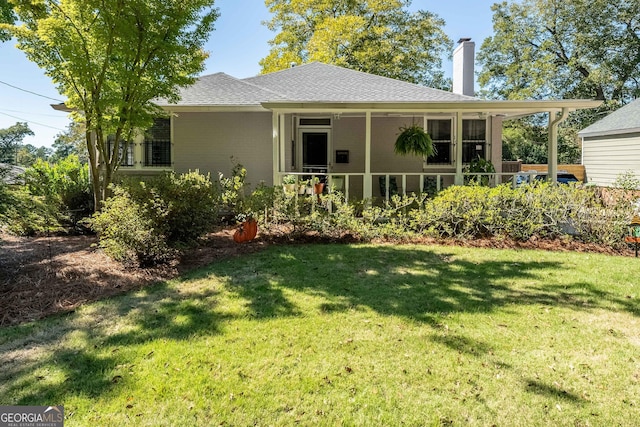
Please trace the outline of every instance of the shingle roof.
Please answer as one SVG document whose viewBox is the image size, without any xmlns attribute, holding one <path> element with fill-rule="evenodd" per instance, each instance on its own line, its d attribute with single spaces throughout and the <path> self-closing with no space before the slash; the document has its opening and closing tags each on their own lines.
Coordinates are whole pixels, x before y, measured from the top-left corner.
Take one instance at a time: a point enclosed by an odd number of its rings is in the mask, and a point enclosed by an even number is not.
<svg viewBox="0 0 640 427">
<path fill-rule="evenodd" d="M 613 112 L 590 126 L 579 132 L 579 135 L 583 137 L 630 133 L 635 132 L 640 132 L 640 98 Z"/>
<path fill-rule="evenodd" d="M 217 73 L 199 78 L 194 85 L 180 90 L 181 100 L 176 104 L 170 104 L 165 100 L 158 100 L 157 104 L 163 106 L 257 106 L 264 102 L 286 101 L 293 102 L 413 102 L 446 101 L 469 101 L 477 98 L 460 95 L 397 80 L 326 64 L 316 62 L 245 79 L 238 79 L 223 73 Z"/>
<path fill-rule="evenodd" d="M 192 85 L 184 88 L 180 88 L 179 94 L 181 99 L 177 104 L 171 104 L 165 99 L 158 100 L 156 104 L 162 106 L 174 105 L 187 106 L 245 106 L 258 105 L 262 102 L 277 100 L 282 100 L 281 96 L 267 89 L 259 87 L 231 76 L 224 73 L 216 73 L 214 74 L 201 77 Z"/>
<path fill-rule="evenodd" d="M 273 73 L 261 75 L 243 80 L 271 90 L 281 94 L 289 101 L 300 102 L 413 102 L 436 101 L 456 101 L 473 100 L 474 98 L 388 78 L 317 62 L 313 62 Z"/>
</svg>

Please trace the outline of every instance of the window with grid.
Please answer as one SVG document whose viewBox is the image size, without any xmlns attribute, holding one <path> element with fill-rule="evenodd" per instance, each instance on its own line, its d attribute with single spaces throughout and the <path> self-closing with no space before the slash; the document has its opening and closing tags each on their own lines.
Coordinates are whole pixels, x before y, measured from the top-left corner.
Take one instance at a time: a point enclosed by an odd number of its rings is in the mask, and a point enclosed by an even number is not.
<svg viewBox="0 0 640 427">
<path fill-rule="evenodd" d="M 463 141 L 463 163 L 467 164 L 477 157 L 484 159 L 486 152 L 486 120 L 463 120 L 463 133 L 462 137 Z"/>
<path fill-rule="evenodd" d="M 452 135 L 451 131 L 452 127 L 452 123 L 450 119 L 446 119 L 444 120 L 428 120 L 427 125 L 427 131 L 431 138 L 436 152 L 433 156 L 428 157 L 427 163 L 431 165 L 451 165 L 451 147 Z"/>
<path fill-rule="evenodd" d="M 132 143 L 127 144 L 121 140 L 118 147 L 118 155 L 122 160 L 119 166 L 134 166 L 134 158 L 133 153 L 134 149 Z M 115 142 L 115 136 L 110 134 L 107 138 L 107 147 L 108 153 L 111 153 Z M 123 152 L 126 148 L 126 152 L 123 157 Z"/>
<path fill-rule="evenodd" d="M 144 152 L 144 166 L 171 166 L 171 136 L 170 119 L 166 118 L 160 118 L 158 119 L 154 119 L 154 125 L 145 133 Z"/>
</svg>

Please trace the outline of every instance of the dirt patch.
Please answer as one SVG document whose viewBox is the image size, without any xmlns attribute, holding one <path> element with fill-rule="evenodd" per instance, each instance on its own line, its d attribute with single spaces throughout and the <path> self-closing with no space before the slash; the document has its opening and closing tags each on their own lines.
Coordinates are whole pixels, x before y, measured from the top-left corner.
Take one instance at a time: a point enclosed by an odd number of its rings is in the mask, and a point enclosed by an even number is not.
<svg viewBox="0 0 640 427">
<path fill-rule="evenodd" d="M 96 245 L 96 238 L 92 236 L 58 236 L 31 238 L 23 238 L 0 233 L 0 327 L 17 324 L 41 318 L 55 313 L 71 311 L 80 305 L 131 290 L 140 288 L 157 281 L 170 279 L 186 271 L 229 257 L 258 251 L 271 244 L 314 243 L 352 243 L 358 240 L 351 235 L 329 238 L 312 234 L 308 234 L 294 238 L 285 230 L 269 235 L 262 235 L 251 243 L 236 244 L 232 239 L 233 229 L 226 228 L 207 235 L 198 247 L 188 251 L 181 259 L 172 264 L 148 269 L 127 268 L 107 257 Z M 524 243 L 505 239 L 450 240 L 432 239 L 416 239 L 406 243 L 419 243 L 494 248 L 539 249 L 559 251 L 595 252 L 616 255 L 633 256 L 633 250 L 620 251 L 571 241 L 533 239 Z"/>
<path fill-rule="evenodd" d="M 128 268 L 112 260 L 99 249 L 94 236 L 57 236 L 30 238 L 18 237 L 0 233 L 0 326 L 12 325 L 41 318 L 54 313 L 70 311 L 83 304 L 145 286 L 151 283 L 172 278 L 187 270 L 208 264 L 222 258 L 258 250 L 266 244 L 260 241 L 239 245 L 232 241 L 233 230 L 225 229 L 208 235 L 200 246 L 190 251 L 180 260 L 170 265 L 144 269 Z"/>
</svg>

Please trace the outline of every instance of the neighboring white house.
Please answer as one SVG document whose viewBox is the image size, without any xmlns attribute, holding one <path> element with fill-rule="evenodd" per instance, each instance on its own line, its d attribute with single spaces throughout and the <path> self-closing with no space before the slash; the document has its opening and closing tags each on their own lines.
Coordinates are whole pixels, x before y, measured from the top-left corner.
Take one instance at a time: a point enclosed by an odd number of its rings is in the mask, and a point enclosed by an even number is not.
<svg viewBox="0 0 640 427">
<path fill-rule="evenodd" d="M 578 133 L 582 140 L 582 162 L 585 167 L 586 174 L 588 182 L 601 186 L 611 186 L 619 175 L 632 170 L 636 177 L 640 179 L 640 98 L 617 110 Z"/>
</svg>

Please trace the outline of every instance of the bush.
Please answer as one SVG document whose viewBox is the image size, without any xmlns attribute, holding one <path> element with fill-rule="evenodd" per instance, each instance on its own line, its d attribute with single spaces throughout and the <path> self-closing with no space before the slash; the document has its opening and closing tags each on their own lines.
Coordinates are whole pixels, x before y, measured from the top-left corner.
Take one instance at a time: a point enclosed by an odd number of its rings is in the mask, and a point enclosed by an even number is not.
<svg viewBox="0 0 640 427">
<path fill-rule="evenodd" d="M 133 263 L 141 266 L 150 265 L 166 261 L 174 255 L 168 245 L 164 230 L 158 226 L 157 212 L 153 209 L 154 203 L 142 203 L 137 200 L 123 187 L 113 187 L 113 196 L 103 202 L 103 210 L 93 216 L 92 225 L 99 236 L 100 245 L 109 256 L 118 261 L 128 263 Z"/>
<path fill-rule="evenodd" d="M 42 197 L 45 201 L 56 214 L 57 219 L 62 222 L 68 222 L 75 223 L 79 219 L 93 212 L 93 201 L 88 166 L 81 163 L 77 155 L 71 155 L 54 164 L 38 159 L 32 166 L 26 170 L 24 175 L 26 187 L 33 196 Z"/>
<path fill-rule="evenodd" d="M 62 231 L 62 227 L 57 220 L 57 210 L 53 209 L 50 204 L 46 203 L 43 197 L 38 197 L 32 196 L 24 187 L 18 187 L 12 188 L 0 183 L 0 225 L 3 225 L 9 232 L 19 235 L 34 235 L 49 232 L 55 232 Z"/>
<path fill-rule="evenodd" d="M 232 170 L 232 176 L 226 177 L 220 172 L 218 184 L 220 188 L 220 210 L 224 217 L 228 219 L 234 218 L 238 215 L 244 212 L 245 187 L 247 186 L 246 179 L 247 170 L 242 164 L 238 163 L 232 158 L 233 165 Z"/>
<path fill-rule="evenodd" d="M 205 176 L 196 171 L 180 175 L 169 173 L 145 182 L 126 180 L 113 188 L 113 196 L 104 203 L 102 211 L 94 215 L 92 225 L 99 236 L 100 244 L 110 256 L 120 261 L 135 262 L 143 266 L 166 261 L 175 255 L 175 251 L 194 242 L 216 225 L 218 201 L 214 188 L 209 176 Z"/>
<path fill-rule="evenodd" d="M 330 237 L 350 234 L 363 240 L 380 238 L 395 239 L 409 239 L 421 236 L 448 237 L 468 239 L 487 237 L 508 237 L 518 240 L 527 240 L 535 236 L 549 238 L 563 237 L 615 247 L 624 246 L 623 238 L 626 224 L 633 213 L 633 205 L 625 198 L 605 201 L 595 189 L 580 187 L 576 185 L 556 185 L 544 182 L 538 182 L 513 189 L 509 184 L 491 188 L 475 184 L 467 186 L 452 186 L 439 193 L 437 197 L 431 199 L 423 195 L 395 196 L 381 206 L 367 205 L 361 212 L 352 204 L 346 203 L 339 193 L 323 196 L 321 203 L 310 203 L 314 199 L 307 197 L 297 197 L 276 192 L 271 221 L 291 224 L 294 235 L 311 231 Z"/>
</svg>

